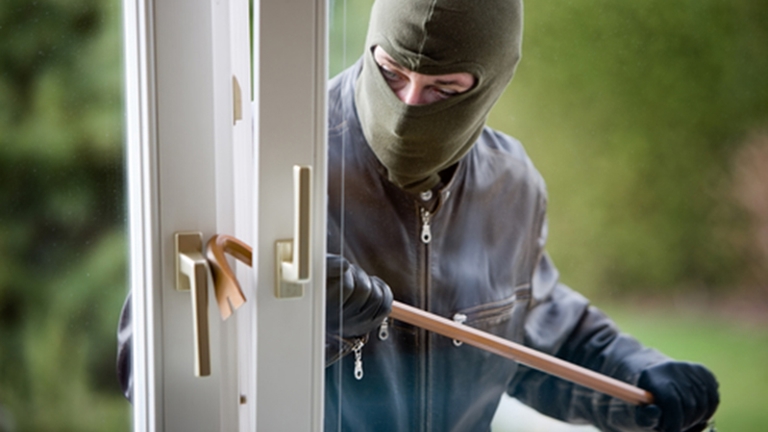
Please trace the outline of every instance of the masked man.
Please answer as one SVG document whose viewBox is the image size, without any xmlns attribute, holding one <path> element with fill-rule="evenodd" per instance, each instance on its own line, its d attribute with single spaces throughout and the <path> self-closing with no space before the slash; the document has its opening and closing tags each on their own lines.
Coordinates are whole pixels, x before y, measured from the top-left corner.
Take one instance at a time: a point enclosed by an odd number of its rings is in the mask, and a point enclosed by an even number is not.
<svg viewBox="0 0 768 432">
<path fill-rule="evenodd" d="M 487 115 L 511 79 L 521 54 L 522 10 L 521 0 L 377 0 L 373 8 L 363 59 L 331 81 L 329 91 L 329 189 L 327 281 L 327 357 L 325 430 L 330 431 L 487 431 L 502 394 L 507 393 L 548 416 L 574 423 L 588 423 L 606 431 L 701 431 L 719 403 L 717 381 L 704 366 L 672 360 L 623 334 L 582 296 L 560 283 L 557 270 L 545 252 L 547 199 L 544 183 L 518 141 L 485 126 Z M 653 393 L 655 405 L 635 407 L 483 351 L 388 318 L 393 298 L 427 311 L 497 335 L 641 387 Z M 118 372 L 124 392 L 129 399 L 132 392 L 130 307 L 125 307 L 120 322 Z"/>
<path fill-rule="evenodd" d="M 488 431 L 502 394 L 507 393 L 548 416 L 574 423 L 588 423 L 607 431 L 700 431 L 718 406 L 717 382 L 710 372 L 700 365 L 676 362 L 621 333 L 609 319 L 577 293 L 558 282 L 558 272 L 544 250 L 547 233 L 545 184 L 518 141 L 485 126 L 487 115 L 511 79 L 521 55 L 522 7 L 520 0 L 379 0 L 374 4 L 363 59 L 330 82 L 329 105 L 328 324 L 325 428 L 329 431 Z M 512 361 L 386 317 L 394 299 L 520 343 L 651 391 L 656 405 L 636 407 L 523 366 Z"/>
</svg>

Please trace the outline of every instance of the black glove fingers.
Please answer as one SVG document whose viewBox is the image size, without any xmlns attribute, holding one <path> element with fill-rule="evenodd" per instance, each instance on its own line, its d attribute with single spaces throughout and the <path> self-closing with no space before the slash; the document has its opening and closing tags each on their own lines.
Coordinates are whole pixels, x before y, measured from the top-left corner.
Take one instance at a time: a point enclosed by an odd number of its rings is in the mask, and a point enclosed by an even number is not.
<svg viewBox="0 0 768 432">
<path fill-rule="evenodd" d="M 338 255 L 332 254 L 326 254 L 326 273 L 327 279 L 334 278 L 339 279 L 343 273 L 345 273 L 349 267 L 348 261 L 342 257 Z"/>
<path fill-rule="evenodd" d="M 635 411 L 635 421 L 638 426 L 648 429 L 656 429 L 660 423 L 661 409 L 655 403 L 650 405 L 638 406 Z"/>
<path fill-rule="evenodd" d="M 337 255 L 327 254 L 326 259 L 326 307 L 336 307 L 340 300 L 343 304 L 343 295 L 342 295 L 344 284 L 344 276 L 347 272 L 349 265 L 345 259 Z"/>
<path fill-rule="evenodd" d="M 377 309 L 373 314 L 376 318 L 377 322 L 377 326 L 391 313 L 393 297 L 392 291 L 382 280 L 377 277 L 371 277 L 373 289 L 378 300 Z"/>
<path fill-rule="evenodd" d="M 690 379 L 684 389 L 687 393 L 685 396 L 691 401 L 685 408 L 685 426 L 693 425 L 705 422 L 711 417 L 719 402 L 719 398 L 716 390 L 718 386 L 714 376 L 703 366 L 696 364 L 691 364 L 683 363 L 690 368 L 687 375 Z M 681 367 L 678 373 L 685 374 L 685 370 Z"/>
<path fill-rule="evenodd" d="M 654 396 L 656 405 L 660 407 L 662 411 L 659 430 L 663 432 L 673 432 L 695 430 L 691 427 L 705 424 L 714 413 L 719 403 L 718 386 L 716 379 L 704 366 L 691 363 L 671 361 L 648 367 L 641 375 L 638 385 L 651 392 Z"/>
<path fill-rule="evenodd" d="M 386 310 L 385 314 L 388 316 L 391 312 L 392 307 L 392 303 L 394 300 L 393 292 L 382 280 L 377 277 L 373 278 L 378 290 L 382 293 L 383 301 L 382 305 L 385 306 Z"/>
<path fill-rule="evenodd" d="M 380 279 L 367 275 L 365 271 L 356 266 L 351 264 L 344 258 L 338 255 L 328 254 L 326 260 L 327 277 L 326 282 L 327 295 L 326 302 L 326 324 L 328 332 L 333 333 L 340 332 L 343 337 L 352 337 L 361 336 L 369 332 L 381 323 L 391 310 L 391 305 L 393 297 L 390 288 Z"/>
<path fill-rule="evenodd" d="M 370 279 L 367 274 L 355 266 L 351 266 L 345 275 L 345 283 L 344 285 L 345 297 L 343 306 L 345 313 L 358 314 L 369 306 L 365 305 L 372 300 L 372 288 Z M 349 280 L 346 276 L 349 275 Z"/>
<path fill-rule="evenodd" d="M 677 390 L 681 392 L 682 408 L 682 423 L 681 427 L 686 427 L 695 424 L 700 423 L 706 413 L 706 392 L 704 388 L 700 386 L 696 377 L 683 385 Z"/>
<path fill-rule="evenodd" d="M 696 420 L 699 422 L 706 422 L 713 416 L 716 409 L 719 404 L 719 394 L 718 390 L 719 386 L 713 374 L 704 367 L 700 365 L 696 365 L 697 367 L 695 376 L 698 395 L 705 395 L 698 400 L 706 401 L 701 411 L 701 415 L 699 419 Z"/>
<path fill-rule="evenodd" d="M 365 303 L 358 307 L 357 312 L 361 317 L 366 317 L 372 326 L 378 326 L 383 319 L 388 314 L 391 307 L 391 300 L 387 301 L 387 293 L 391 298 L 391 290 L 379 278 L 366 276 L 366 282 L 368 289 L 368 295 Z"/>
<path fill-rule="evenodd" d="M 345 309 L 353 295 L 357 296 L 359 294 L 355 291 L 359 289 L 361 283 L 357 280 L 356 273 L 356 268 L 353 266 L 349 266 L 342 276 L 341 283 L 341 303 Z"/>
<path fill-rule="evenodd" d="M 678 387 L 675 382 L 669 382 L 665 392 L 666 396 L 663 404 L 661 422 L 663 431 L 671 432 L 674 431 L 682 431 L 685 421 L 686 412 L 690 412 L 686 402 L 691 402 Z"/>
</svg>

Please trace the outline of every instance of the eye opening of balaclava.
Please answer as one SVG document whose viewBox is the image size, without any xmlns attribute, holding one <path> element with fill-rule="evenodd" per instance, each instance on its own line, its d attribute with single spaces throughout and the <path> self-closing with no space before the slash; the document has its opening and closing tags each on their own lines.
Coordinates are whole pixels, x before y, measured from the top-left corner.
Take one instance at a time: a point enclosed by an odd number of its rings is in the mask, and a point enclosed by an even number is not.
<svg viewBox="0 0 768 432">
<path fill-rule="evenodd" d="M 361 73 L 356 84 L 355 102 L 365 138 L 381 163 L 387 168 L 389 180 L 407 191 L 418 192 L 434 187 L 440 180 L 439 172 L 455 164 L 469 151 L 481 132 L 489 112 L 511 79 L 520 57 L 522 29 L 522 0 L 376 0 L 372 10 Z M 415 72 L 427 75 L 441 75 L 467 71 L 475 77 L 475 85 L 466 92 L 426 105 L 407 105 L 396 96 L 383 77 L 373 56 L 373 49 L 379 45 L 401 66 Z"/>
<path fill-rule="evenodd" d="M 455 72 L 445 72 L 448 74 L 462 72 L 468 72 L 473 76 L 474 80 L 472 87 L 467 90 L 442 100 L 427 104 L 413 105 L 409 105 L 400 100 L 395 93 L 389 86 L 386 79 L 381 72 L 379 66 L 374 57 L 375 46 L 370 49 L 371 53 L 370 56 L 378 72 L 374 74 L 371 78 L 381 96 L 380 102 L 387 105 L 390 109 L 402 111 L 402 116 L 399 120 L 404 121 L 410 118 L 416 118 L 428 115 L 433 115 L 474 96 L 477 88 L 481 86 L 482 69 L 479 65 L 469 64 L 459 69 Z"/>
</svg>

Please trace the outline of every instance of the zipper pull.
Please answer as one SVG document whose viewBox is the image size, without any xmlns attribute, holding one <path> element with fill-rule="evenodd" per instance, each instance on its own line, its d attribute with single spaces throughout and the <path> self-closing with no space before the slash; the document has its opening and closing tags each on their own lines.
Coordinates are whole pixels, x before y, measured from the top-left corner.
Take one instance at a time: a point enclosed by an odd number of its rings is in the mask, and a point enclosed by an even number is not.
<svg viewBox="0 0 768 432">
<path fill-rule="evenodd" d="M 381 325 L 379 329 L 378 336 L 379 339 L 383 341 L 388 339 L 389 334 L 388 327 L 388 318 L 389 317 L 385 318 Z"/>
<path fill-rule="evenodd" d="M 421 210 L 422 227 L 421 234 L 421 238 L 422 242 L 426 244 L 430 243 L 432 236 L 430 226 L 431 213 L 427 210 L 422 207 Z"/>
<path fill-rule="evenodd" d="M 467 316 L 464 314 L 460 313 L 456 313 L 453 317 L 453 321 L 459 324 L 463 324 L 467 320 Z M 462 346 L 463 342 L 456 339 L 453 339 L 453 344 L 457 347 Z"/>
<path fill-rule="evenodd" d="M 353 348 L 355 358 L 354 363 L 354 376 L 357 380 L 361 380 L 363 377 L 362 349 L 364 345 L 363 339 L 359 339 Z"/>
</svg>

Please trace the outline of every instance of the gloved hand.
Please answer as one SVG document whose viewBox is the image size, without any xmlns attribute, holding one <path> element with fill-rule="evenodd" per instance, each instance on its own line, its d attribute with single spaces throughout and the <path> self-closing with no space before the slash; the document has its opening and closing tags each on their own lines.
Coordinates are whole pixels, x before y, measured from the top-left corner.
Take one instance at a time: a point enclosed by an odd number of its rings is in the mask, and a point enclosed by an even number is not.
<svg viewBox="0 0 768 432">
<path fill-rule="evenodd" d="M 636 421 L 638 425 L 649 427 L 656 423 L 654 430 L 661 432 L 699 432 L 704 429 L 717 408 L 719 403 L 718 383 L 712 373 L 702 365 L 684 362 L 669 361 L 647 368 L 641 374 L 637 385 L 653 394 L 654 405 L 641 406 L 636 409 Z"/>
<path fill-rule="evenodd" d="M 327 290 L 326 307 L 326 332 L 334 334 L 341 332 L 341 337 L 350 337 L 361 336 L 378 327 L 390 313 L 393 297 L 391 290 L 381 279 L 367 275 L 364 271 L 351 264 L 344 258 L 338 255 L 327 254 L 326 261 Z"/>
</svg>

